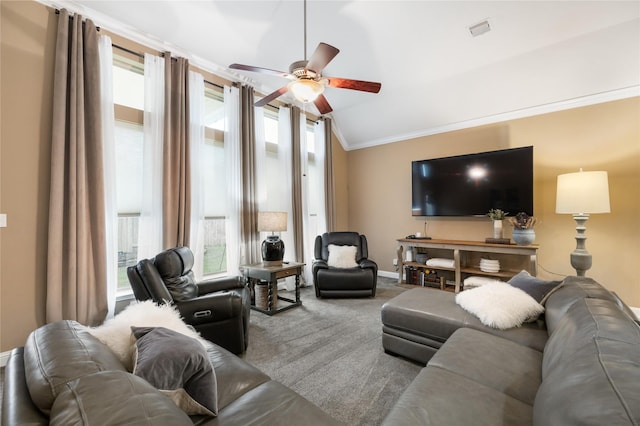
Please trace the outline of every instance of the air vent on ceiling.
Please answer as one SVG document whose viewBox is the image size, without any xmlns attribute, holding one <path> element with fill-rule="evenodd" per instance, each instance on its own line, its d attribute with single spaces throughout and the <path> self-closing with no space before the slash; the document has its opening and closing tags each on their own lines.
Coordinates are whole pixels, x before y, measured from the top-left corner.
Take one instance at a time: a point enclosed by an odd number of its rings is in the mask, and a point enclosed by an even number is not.
<svg viewBox="0 0 640 426">
<path fill-rule="evenodd" d="M 490 31 L 491 29 L 488 19 L 483 21 L 469 27 L 469 30 L 472 36 L 476 37 L 480 35 L 484 34 Z"/>
</svg>

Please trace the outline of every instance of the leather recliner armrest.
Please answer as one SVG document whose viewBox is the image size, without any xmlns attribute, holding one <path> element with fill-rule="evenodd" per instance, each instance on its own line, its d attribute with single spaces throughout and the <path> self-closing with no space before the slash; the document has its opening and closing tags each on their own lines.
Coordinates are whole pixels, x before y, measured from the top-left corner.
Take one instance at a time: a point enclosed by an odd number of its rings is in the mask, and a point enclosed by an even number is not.
<svg viewBox="0 0 640 426">
<path fill-rule="evenodd" d="M 362 269 L 373 269 L 375 273 L 376 270 L 377 272 L 377 264 L 374 262 L 368 259 L 362 259 L 359 263 L 359 267 Z"/>
<path fill-rule="evenodd" d="M 242 282 L 239 277 L 226 277 L 224 278 L 220 278 L 208 280 L 201 281 L 197 283 L 198 291 L 199 296 L 208 294 L 209 293 L 224 291 L 234 289 L 243 288 L 244 286 Z"/>
<path fill-rule="evenodd" d="M 322 259 L 317 259 L 313 261 L 312 267 L 314 271 L 320 269 L 328 269 L 329 267 L 326 261 Z"/>
<path fill-rule="evenodd" d="M 206 295 L 193 299 L 176 303 L 176 307 L 184 319 L 187 323 L 195 326 L 208 323 L 225 320 L 241 316 L 242 314 L 242 297 L 233 292 L 219 292 Z"/>
</svg>

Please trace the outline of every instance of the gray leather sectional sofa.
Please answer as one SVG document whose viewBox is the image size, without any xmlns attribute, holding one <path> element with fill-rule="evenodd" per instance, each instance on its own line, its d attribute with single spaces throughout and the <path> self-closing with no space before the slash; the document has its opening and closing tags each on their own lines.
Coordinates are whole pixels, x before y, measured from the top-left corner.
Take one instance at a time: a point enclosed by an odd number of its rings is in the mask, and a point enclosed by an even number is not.
<svg viewBox="0 0 640 426">
<path fill-rule="evenodd" d="M 382 309 L 383 331 L 383 346 L 387 352 L 396 353 L 427 364 L 401 396 L 384 421 L 383 425 L 541 425 L 640 425 L 640 326 L 630 309 L 615 295 L 591 279 L 582 277 L 568 277 L 548 298 L 545 305 L 544 321 L 518 328 L 502 331 L 486 327 L 455 304 L 455 294 L 424 288 L 418 288 L 407 291 L 388 302 Z"/>
<path fill-rule="evenodd" d="M 214 367 L 217 383 L 218 417 L 188 416 L 168 398 L 142 379 L 128 372 L 112 351 L 74 321 L 60 321 L 41 327 L 30 336 L 25 347 L 12 350 L 6 367 L 4 394 L 2 409 L 2 425 L 44 425 L 48 424 L 71 425 L 193 425 L 279 425 L 294 422 L 307 425 L 337 425 L 341 424 L 309 401 L 226 350 L 212 343 L 206 351 Z"/>
</svg>

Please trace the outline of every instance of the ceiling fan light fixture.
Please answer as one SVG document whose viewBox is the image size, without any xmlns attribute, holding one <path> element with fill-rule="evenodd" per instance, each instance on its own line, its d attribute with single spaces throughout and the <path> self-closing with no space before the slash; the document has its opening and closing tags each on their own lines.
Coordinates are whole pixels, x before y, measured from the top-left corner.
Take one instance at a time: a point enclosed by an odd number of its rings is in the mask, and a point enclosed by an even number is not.
<svg viewBox="0 0 640 426">
<path fill-rule="evenodd" d="M 306 103 L 312 102 L 319 96 L 323 93 L 325 86 L 321 83 L 315 80 L 309 79 L 298 79 L 288 84 L 288 90 L 292 93 L 295 98 L 301 102 Z"/>
</svg>

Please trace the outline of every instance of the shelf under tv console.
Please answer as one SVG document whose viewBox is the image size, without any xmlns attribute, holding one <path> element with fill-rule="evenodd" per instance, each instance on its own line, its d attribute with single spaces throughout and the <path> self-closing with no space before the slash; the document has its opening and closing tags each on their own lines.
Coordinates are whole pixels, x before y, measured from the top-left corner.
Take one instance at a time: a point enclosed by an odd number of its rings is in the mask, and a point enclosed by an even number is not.
<svg viewBox="0 0 640 426">
<path fill-rule="evenodd" d="M 397 255 L 399 271 L 398 283 L 404 283 L 403 276 L 405 265 L 421 269 L 428 269 L 453 274 L 456 294 L 460 291 L 464 278 L 471 276 L 486 276 L 493 277 L 503 280 L 508 280 L 523 269 L 527 270 L 531 275 L 535 276 L 537 272 L 537 255 L 538 245 L 523 246 L 511 244 L 494 244 L 485 242 L 435 239 L 413 239 L 403 238 L 397 240 L 398 244 Z M 435 267 L 413 261 L 409 262 L 405 261 L 404 251 L 409 247 L 414 248 L 418 251 L 426 251 L 428 258 L 445 257 L 454 261 L 454 268 L 442 267 Z M 481 258 L 490 258 L 500 260 L 501 268 L 499 272 L 486 272 L 479 269 L 479 262 Z"/>
</svg>

